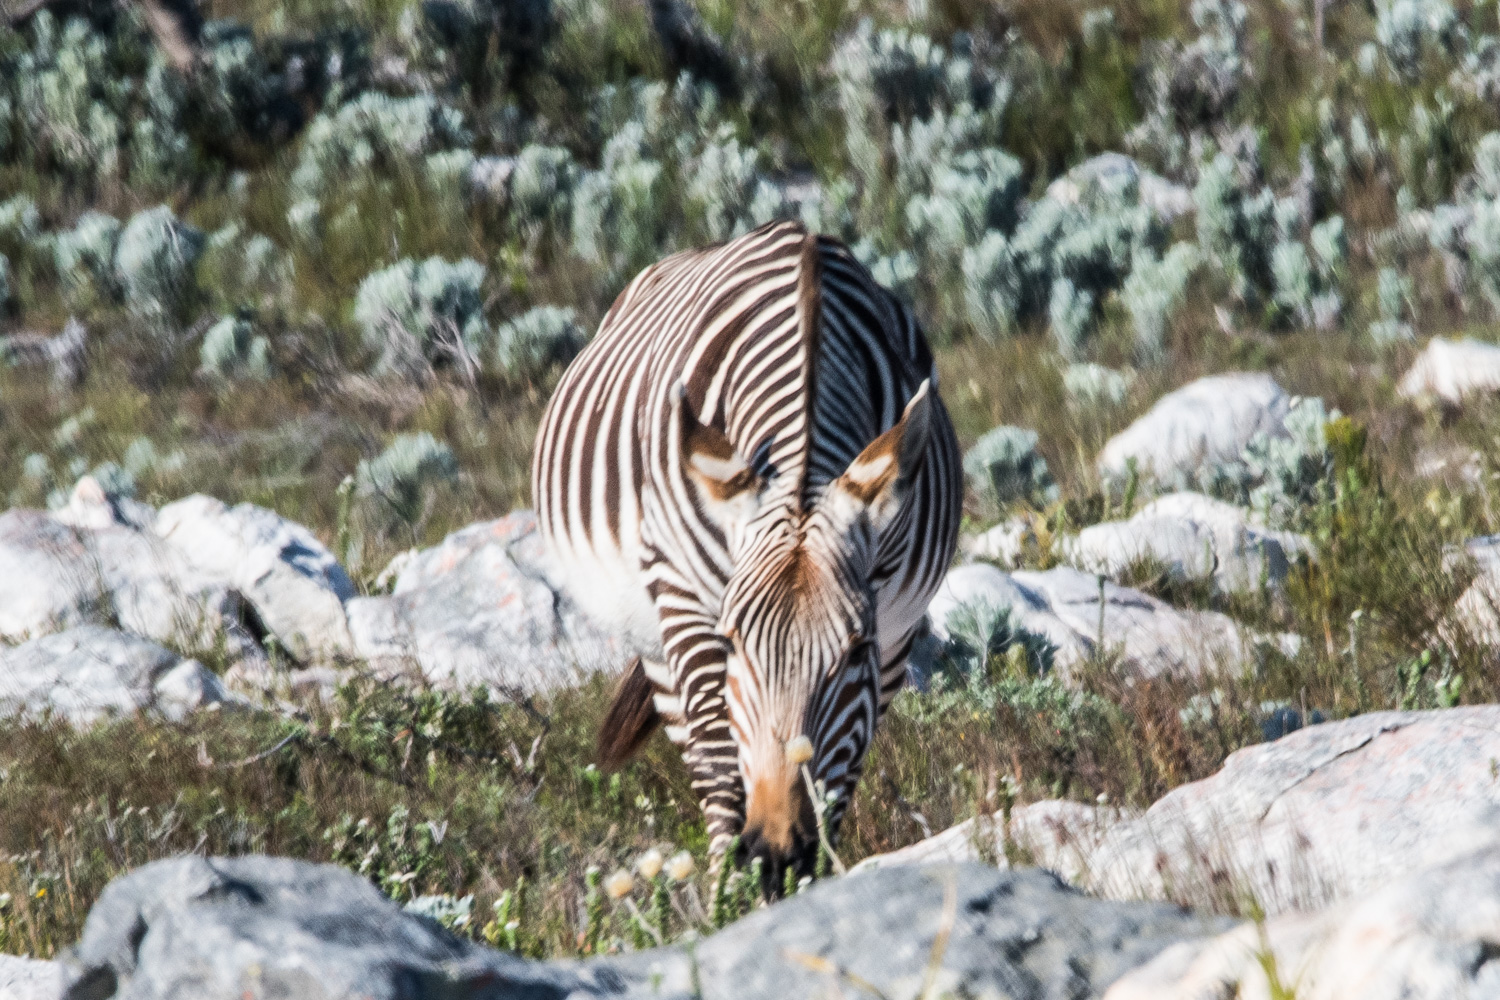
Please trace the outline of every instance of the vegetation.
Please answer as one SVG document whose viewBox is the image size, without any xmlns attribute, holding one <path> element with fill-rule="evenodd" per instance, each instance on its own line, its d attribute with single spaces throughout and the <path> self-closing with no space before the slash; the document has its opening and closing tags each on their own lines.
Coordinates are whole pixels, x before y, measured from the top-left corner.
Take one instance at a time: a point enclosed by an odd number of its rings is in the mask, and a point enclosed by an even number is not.
<svg viewBox="0 0 1500 1000">
<path fill-rule="evenodd" d="M 1092 462 L 1102 443 L 1167 391 L 1206 373 L 1263 369 L 1303 397 L 1290 441 L 1263 441 L 1198 483 L 1311 537 L 1317 552 L 1280 591 L 1228 598 L 1175 584 L 1144 566 L 1135 582 L 1174 602 L 1229 611 L 1252 628 L 1297 633 L 1302 647 L 1237 679 L 1126 682 L 1107 649 L 1066 688 L 1047 672 L 1047 649 L 986 608 L 937 656 L 934 685 L 902 694 L 879 734 L 836 851 L 847 864 L 1016 801 L 1058 796 L 1144 806 L 1177 784 L 1207 775 L 1288 706 L 1329 716 L 1495 699 L 1494 663 L 1485 650 L 1437 635 L 1468 575 L 1451 546 L 1500 529 L 1495 503 L 1500 406 L 1423 413 L 1394 396 L 1419 334 L 1492 337 L 1500 296 L 1500 34 L 1493 5 L 1441 0 L 1343 5 L 1257 0 L 919 3 L 564 0 L 210 0 L 173 43 L 154 33 L 138 6 L 59 0 L 0 30 L 0 334 L 55 333 L 73 316 L 88 330 L 79 374 L 45 379 L 6 346 L 0 371 L 0 488 L 13 506 L 56 506 L 85 471 L 154 504 L 199 491 L 267 506 L 316 530 L 367 593 L 395 553 L 527 503 L 530 442 L 556 376 L 633 272 L 665 254 L 787 216 L 846 239 L 880 279 L 912 300 L 938 350 L 941 389 L 966 447 L 987 442 L 970 464 L 969 528 L 1025 511 L 1042 537 L 1028 560 L 1051 564 L 1050 537 L 1129 510 L 1150 484 L 1103 484 Z M 532 701 L 346 683 L 332 703 L 304 700 L 277 714 L 210 712 L 178 726 L 131 718 L 77 733 L 59 722 L 0 722 L 0 950 L 49 956 L 73 940 L 104 883 L 124 869 L 179 852 L 275 852 L 345 864 L 462 931 L 528 954 L 570 954 L 641 945 L 725 922 L 751 903 L 748 878 L 715 872 L 679 759 L 660 736 L 619 776 L 589 767 L 606 680 Z"/>
</svg>

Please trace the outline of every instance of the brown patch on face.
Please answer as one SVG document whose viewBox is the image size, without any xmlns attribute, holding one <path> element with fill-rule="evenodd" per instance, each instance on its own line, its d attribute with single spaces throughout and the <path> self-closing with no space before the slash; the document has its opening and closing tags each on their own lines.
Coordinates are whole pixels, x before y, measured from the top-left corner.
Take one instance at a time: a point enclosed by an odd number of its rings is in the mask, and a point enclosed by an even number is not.
<svg viewBox="0 0 1500 1000">
<path fill-rule="evenodd" d="M 793 833 L 799 807 L 790 778 L 798 777 L 795 772 L 788 776 L 787 769 L 775 766 L 769 774 L 755 779 L 749 790 L 748 796 L 745 829 L 757 832 L 762 840 L 780 854 L 789 852 L 793 845 Z"/>
</svg>

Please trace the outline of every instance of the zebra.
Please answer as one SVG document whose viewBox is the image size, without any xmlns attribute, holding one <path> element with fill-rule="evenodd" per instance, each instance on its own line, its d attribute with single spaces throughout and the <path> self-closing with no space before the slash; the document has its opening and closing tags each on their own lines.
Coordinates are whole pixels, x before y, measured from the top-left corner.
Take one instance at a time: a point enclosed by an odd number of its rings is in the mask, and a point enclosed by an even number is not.
<svg viewBox="0 0 1500 1000">
<path fill-rule="evenodd" d="M 543 539 L 583 610 L 645 652 L 627 666 L 599 732 L 599 761 L 606 769 L 621 766 L 659 724 L 683 754 L 717 859 L 738 835 L 742 857 L 760 857 L 772 892 L 789 866 L 806 875 L 817 857 L 817 817 L 792 745 L 813 748 L 807 766 L 826 794 L 825 830 L 835 833 L 852 797 L 876 724 L 905 680 L 906 662 L 929 602 L 954 557 L 961 510 L 962 482 L 957 439 L 938 393 L 933 355 L 911 311 L 874 280 L 843 243 L 779 221 L 722 244 L 674 254 L 645 269 L 617 296 L 593 339 L 564 372 L 539 426 L 532 467 L 533 496 Z"/>
</svg>

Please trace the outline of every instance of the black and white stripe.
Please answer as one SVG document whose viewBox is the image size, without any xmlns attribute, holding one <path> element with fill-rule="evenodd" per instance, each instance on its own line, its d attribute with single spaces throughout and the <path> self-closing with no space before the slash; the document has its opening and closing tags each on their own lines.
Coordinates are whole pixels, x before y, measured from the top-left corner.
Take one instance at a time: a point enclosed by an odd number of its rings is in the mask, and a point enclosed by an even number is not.
<svg viewBox="0 0 1500 1000">
<path fill-rule="evenodd" d="M 813 771 L 838 795 L 834 818 L 845 809 L 876 722 L 901 684 L 912 636 L 953 555 L 960 512 L 961 482 L 956 438 L 935 390 L 914 401 L 935 376 L 930 350 L 912 315 L 836 241 L 811 235 L 795 223 L 776 223 L 719 246 L 673 255 L 639 274 L 612 305 L 593 341 L 564 374 L 538 432 L 532 488 L 542 531 L 585 609 L 637 642 L 667 734 L 683 751 L 717 849 L 742 829 L 755 782 L 792 780 L 782 761 L 785 741 L 805 733 L 814 743 Z M 863 451 L 916 408 L 928 416 L 923 444 L 895 508 L 875 519 L 843 485 Z M 699 446 L 725 440 L 733 452 Z"/>
</svg>

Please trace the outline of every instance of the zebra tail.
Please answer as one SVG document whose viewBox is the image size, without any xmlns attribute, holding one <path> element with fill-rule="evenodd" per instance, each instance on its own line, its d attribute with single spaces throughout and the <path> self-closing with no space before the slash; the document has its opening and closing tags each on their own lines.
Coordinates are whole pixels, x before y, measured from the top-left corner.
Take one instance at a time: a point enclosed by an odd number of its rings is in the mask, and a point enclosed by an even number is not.
<svg viewBox="0 0 1500 1000">
<path fill-rule="evenodd" d="M 662 721 L 653 700 L 654 688 L 646 673 L 641 658 L 637 656 L 626 669 L 617 687 L 611 704 L 598 732 L 596 752 L 598 766 L 606 773 L 622 768 Z"/>
</svg>

